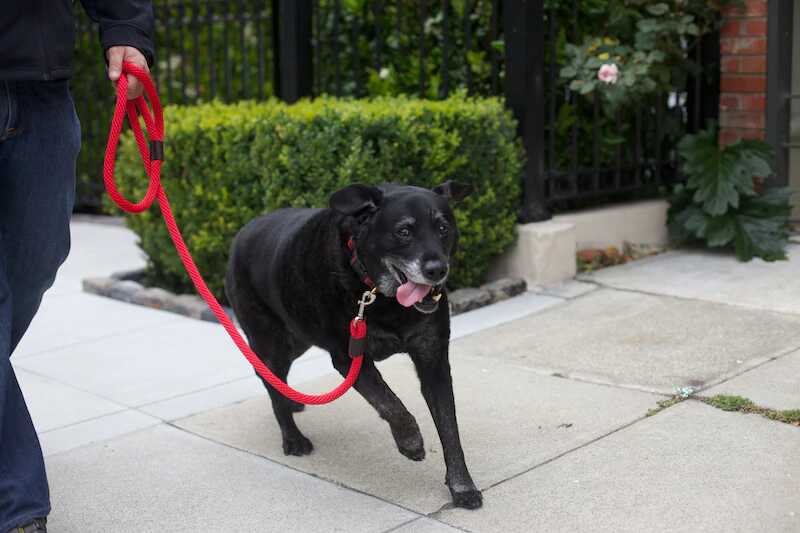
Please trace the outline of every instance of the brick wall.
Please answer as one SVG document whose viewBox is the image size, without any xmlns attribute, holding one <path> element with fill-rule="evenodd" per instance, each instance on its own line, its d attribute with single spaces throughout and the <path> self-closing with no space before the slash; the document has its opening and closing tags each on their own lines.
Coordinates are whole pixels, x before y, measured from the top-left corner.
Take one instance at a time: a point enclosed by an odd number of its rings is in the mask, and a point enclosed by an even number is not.
<svg viewBox="0 0 800 533">
<path fill-rule="evenodd" d="M 765 135 L 767 48 L 767 0 L 745 0 L 746 9 L 726 8 L 723 14 L 723 24 L 720 34 L 721 67 L 720 122 L 720 143 L 726 145 L 743 138 L 752 138 L 763 139 Z"/>
</svg>

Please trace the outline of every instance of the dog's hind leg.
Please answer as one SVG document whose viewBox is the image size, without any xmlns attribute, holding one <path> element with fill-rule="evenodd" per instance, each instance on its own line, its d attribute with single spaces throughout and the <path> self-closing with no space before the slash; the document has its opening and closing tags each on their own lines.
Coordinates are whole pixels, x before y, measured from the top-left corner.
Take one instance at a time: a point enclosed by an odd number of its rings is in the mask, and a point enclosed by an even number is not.
<svg viewBox="0 0 800 533">
<path fill-rule="evenodd" d="M 282 446 L 285 454 L 300 456 L 310 454 L 313 449 L 312 442 L 301 433 L 294 420 L 294 413 L 304 409 L 303 405 L 286 398 L 261 378 L 262 382 L 270 397 L 274 413 L 282 434 Z M 291 358 L 279 357 L 277 361 L 269 360 L 264 360 L 267 367 L 278 377 L 285 382 L 291 365 Z"/>
<path fill-rule="evenodd" d="M 389 425 L 399 451 L 405 456 L 415 461 L 422 461 L 425 456 L 424 442 L 415 418 L 408 411 L 401 401 L 387 385 L 372 360 L 364 358 L 360 374 L 353 386 Z M 351 359 L 347 356 L 332 356 L 334 366 L 342 375 L 346 376 L 350 366 Z"/>
<path fill-rule="evenodd" d="M 307 350 L 309 346 L 297 340 L 274 314 L 250 299 L 244 309 L 240 308 L 235 310 L 251 346 L 268 368 L 285 383 L 293 360 Z M 312 442 L 301 433 L 294 420 L 294 413 L 303 410 L 303 405 L 286 398 L 262 379 L 264 385 L 270 397 L 275 417 L 281 430 L 283 451 L 287 455 L 295 455 L 300 456 L 309 454 L 313 449 Z"/>
</svg>

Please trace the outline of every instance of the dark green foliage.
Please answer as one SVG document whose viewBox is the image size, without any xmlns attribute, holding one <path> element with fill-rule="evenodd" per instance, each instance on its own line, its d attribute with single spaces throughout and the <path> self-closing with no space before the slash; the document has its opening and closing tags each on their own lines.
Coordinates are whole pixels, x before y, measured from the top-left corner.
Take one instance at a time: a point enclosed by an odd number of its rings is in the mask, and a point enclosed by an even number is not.
<svg viewBox="0 0 800 533">
<path fill-rule="evenodd" d="M 773 153 L 771 147 L 762 141 L 744 140 L 722 149 L 718 147 L 715 128 L 686 137 L 679 144 L 679 152 L 683 162 L 683 170 L 688 176 L 687 184 L 676 186 L 669 200 L 671 205 L 667 216 L 671 238 L 678 243 L 702 241 L 709 247 L 734 247 L 738 260 L 747 261 L 756 256 L 768 261 L 784 259 L 789 235 L 788 221 L 791 210 L 790 200 L 791 192 L 788 188 L 771 188 L 762 194 L 755 192 L 753 178 L 770 176 L 773 166 Z"/>
<path fill-rule="evenodd" d="M 220 296 L 230 241 L 238 229 L 258 214 L 284 207 L 327 206 L 328 194 L 350 183 L 399 182 L 431 187 L 450 178 L 475 185 L 477 191 L 454 209 L 462 237 L 452 282 L 454 286 L 475 285 L 484 279 L 490 260 L 512 244 L 520 196 L 521 149 L 515 137 L 515 123 L 498 99 L 468 99 L 461 95 L 436 102 L 387 97 L 370 101 L 340 101 L 324 98 L 289 106 L 276 102 L 227 104 L 215 103 L 193 107 L 169 107 L 166 112 L 167 135 L 163 182 L 191 252 L 213 291 Z M 146 213 L 128 217 L 128 225 L 140 236 L 142 248 L 149 258 L 150 275 L 162 286 L 184 291 L 190 286 L 156 208 Z M 146 185 L 139 157 L 129 137 L 122 146 L 118 168 L 122 190 L 133 197 L 142 196 Z"/>
</svg>

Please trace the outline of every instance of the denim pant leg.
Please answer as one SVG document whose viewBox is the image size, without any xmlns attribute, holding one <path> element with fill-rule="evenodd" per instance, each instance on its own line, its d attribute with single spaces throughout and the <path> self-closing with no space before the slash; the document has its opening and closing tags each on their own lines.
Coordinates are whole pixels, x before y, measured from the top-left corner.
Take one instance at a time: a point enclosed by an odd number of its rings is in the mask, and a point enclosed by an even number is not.
<svg viewBox="0 0 800 533">
<path fill-rule="evenodd" d="M 39 307 L 43 294 L 53 283 L 57 269 L 65 259 L 70 247 L 69 220 L 74 200 L 76 159 L 80 146 L 80 128 L 66 81 L 54 82 L 0 82 L 0 533 L 48 514 L 50 509 L 48 485 L 40 445 L 10 360 L 11 355 Z"/>
</svg>

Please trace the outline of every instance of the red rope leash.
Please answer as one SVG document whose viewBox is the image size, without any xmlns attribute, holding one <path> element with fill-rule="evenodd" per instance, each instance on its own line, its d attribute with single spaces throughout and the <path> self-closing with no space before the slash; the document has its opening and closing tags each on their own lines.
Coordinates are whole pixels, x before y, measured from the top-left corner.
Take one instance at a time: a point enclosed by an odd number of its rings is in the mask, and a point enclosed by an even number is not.
<svg viewBox="0 0 800 533">
<path fill-rule="evenodd" d="M 362 317 L 353 320 L 350 327 L 352 364 L 347 375 L 341 384 L 328 393 L 316 395 L 305 394 L 292 388 L 272 373 L 247 344 L 207 286 L 196 266 L 175 221 L 168 198 L 160 183 L 161 155 L 164 137 L 163 111 L 154 85 L 149 75 L 138 66 L 124 62 L 122 71 L 138 78 L 143 84 L 153 111 L 152 116 L 143 96 L 127 102 L 127 77 L 122 75 L 117 83 L 117 99 L 104 161 L 104 181 L 109 196 L 123 210 L 132 213 L 138 213 L 148 209 L 157 198 L 167 228 L 180 258 L 195 287 L 241 352 L 262 378 L 287 398 L 303 404 L 323 404 L 331 402 L 346 392 L 356 382 L 363 360 L 363 347 L 366 334 L 366 324 Z M 126 113 L 149 178 L 149 186 L 143 199 L 137 203 L 132 203 L 120 194 L 115 184 L 114 169 L 117 147 Z M 146 143 L 137 115 L 143 116 L 151 145 Z M 358 348 L 353 354 L 353 347 Z"/>
</svg>

